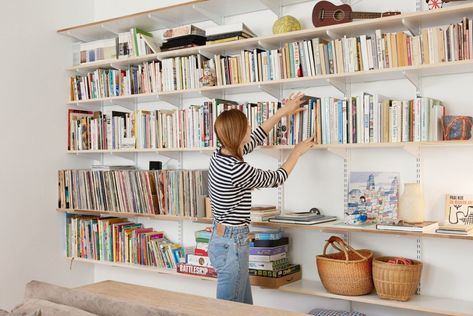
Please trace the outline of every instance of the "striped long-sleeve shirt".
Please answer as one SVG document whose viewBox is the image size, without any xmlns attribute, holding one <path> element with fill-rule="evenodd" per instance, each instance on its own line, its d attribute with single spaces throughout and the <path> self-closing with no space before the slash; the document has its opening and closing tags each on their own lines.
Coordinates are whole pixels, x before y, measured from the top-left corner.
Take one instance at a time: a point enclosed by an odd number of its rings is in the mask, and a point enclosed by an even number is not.
<svg viewBox="0 0 473 316">
<path fill-rule="evenodd" d="M 241 161 L 234 157 L 220 153 L 221 148 L 217 148 L 210 160 L 209 175 L 209 192 L 214 219 L 219 223 L 234 225 L 250 224 L 251 190 L 255 188 L 263 188 L 276 187 L 280 185 L 288 178 L 288 172 L 281 167 L 275 171 L 265 171 L 251 166 L 245 162 Z M 260 126 L 251 135 L 251 141 L 244 146 L 244 155 L 252 152 L 257 145 L 263 143 L 267 135 Z"/>
</svg>

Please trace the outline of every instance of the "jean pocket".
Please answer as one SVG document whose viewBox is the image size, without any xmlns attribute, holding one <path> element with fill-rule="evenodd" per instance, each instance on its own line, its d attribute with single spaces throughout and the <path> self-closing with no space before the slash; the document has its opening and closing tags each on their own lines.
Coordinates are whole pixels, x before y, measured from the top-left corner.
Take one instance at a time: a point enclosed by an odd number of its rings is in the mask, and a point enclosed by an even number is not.
<svg viewBox="0 0 473 316">
<path fill-rule="evenodd" d="M 214 238 L 214 239 L 210 241 L 208 255 L 209 253 L 209 258 L 212 265 L 215 269 L 219 269 L 223 268 L 226 264 L 229 250 L 230 246 L 228 242 L 222 242 L 222 240 L 218 240 L 221 238 Z"/>
</svg>

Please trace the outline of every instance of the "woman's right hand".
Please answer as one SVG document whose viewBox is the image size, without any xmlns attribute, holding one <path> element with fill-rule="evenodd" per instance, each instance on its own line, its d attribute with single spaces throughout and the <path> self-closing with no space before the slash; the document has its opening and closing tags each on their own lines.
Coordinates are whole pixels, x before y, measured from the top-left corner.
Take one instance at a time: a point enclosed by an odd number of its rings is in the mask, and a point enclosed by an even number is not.
<svg viewBox="0 0 473 316">
<path fill-rule="evenodd" d="M 314 147 L 315 143 L 314 142 L 314 136 L 311 137 L 299 143 L 294 147 L 293 152 L 299 155 L 300 156 L 302 156 L 305 152 Z"/>
</svg>

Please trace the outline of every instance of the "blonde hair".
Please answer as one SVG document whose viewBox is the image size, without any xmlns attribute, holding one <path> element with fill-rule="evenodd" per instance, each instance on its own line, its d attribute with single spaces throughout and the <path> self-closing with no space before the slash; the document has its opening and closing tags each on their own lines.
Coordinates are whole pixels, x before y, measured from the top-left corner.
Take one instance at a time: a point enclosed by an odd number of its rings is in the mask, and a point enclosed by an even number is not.
<svg viewBox="0 0 473 316">
<path fill-rule="evenodd" d="M 241 147 L 243 141 L 247 132 L 248 126 L 248 122 L 247 118 L 244 113 L 236 109 L 232 109 L 227 111 L 222 112 L 217 118 L 215 122 L 214 128 L 218 139 L 226 150 L 228 150 L 231 154 L 233 156 L 242 161 L 243 161 L 243 153 Z"/>
</svg>

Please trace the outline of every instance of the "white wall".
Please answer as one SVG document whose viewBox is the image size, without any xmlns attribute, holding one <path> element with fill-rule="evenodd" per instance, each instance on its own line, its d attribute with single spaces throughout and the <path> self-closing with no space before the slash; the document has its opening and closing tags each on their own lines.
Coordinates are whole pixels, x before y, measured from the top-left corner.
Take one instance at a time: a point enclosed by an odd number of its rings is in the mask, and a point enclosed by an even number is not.
<svg viewBox="0 0 473 316">
<path fill-rule="evenodd" d="M 0 163 L 0 308 L 9 309 L 22 301 L 25 282 L 36 279 L 69 286 L 75 286 L 82 283 L 90 283 L 93 279 L 93 268 L 78 269 L 71 273 L 64 259 L 63 240 L 63 217 L 55 211 L 57 204 L 57 169 L 70 166 L 79 166 L 84 163 L 66 155 L 66 126 L 67 74 L 64 69 L 71 64 L 71 44 L 66 38 L 56 34 L 56 30 L 66 25 L 81 23 L 92 18 L 93 4 L 91 0 L 75 1 L 53 0 L 47 1 L 20 0 L 16 1 L 2 1 L 0 13 L 0 58 L 3 73 L 0 77 L 0 102 L 1 106 L 0 141 L 1 152 Z"/>
<path fill-rule="evenodd" d="M 285 205 L 288 210 L 304 210 L 314 206 L 319 207 L 329 214 L 343 216 L 343 159 L 326 151 L 313 151 L 303 157 L 285 186 Z M 470 242 L 461 241 L 427 239 L 422 241 L 425 266 L 422 281 L 422 292 L 429 295 L 452 297 L 473 301 L 473 295 L 469 285 L 473 283 L 473 275 L 465 273 L 473 259 L 473 254 L 463 249 L 471 247 Z M 446 148 L 423 150 L 422 156 L 424 188 L 429 218 L 439 220 L 443 217 L 443 199 L 446 192 L 473 192 L 471 163 L 468 158 L 472 156 L 473 148 L 452 149 L 446 156 Z M 111 279 L 209 296 L 215 296 L 215 283 L 211 282 L 136 271 L 126 269 L 97 266 L 95 270 L 95 281 Z M 374 150 L 351 150 L 350 168 L 354 171 L 400 171 L 402 182 L 415 182 L 415 158 L 400 149 Z M 423 95 L 443 99 L 454 113 L 473 114 L 471 103 L 473 92 L 466 83 L 473 79 L 473 74 L 449 76 L 424 79 L 422 89 Z M 327 307 L 349 309 L 349 302 L 317 298 L 310 296 L 288 294 L 254 287 L 254 297 L 256 304 L 305 312 L 315 307 Z M 318 280 L 315 268 L 315 255 L 321 254 L 324 241 L 329 235 L 316 232 L 289 230 L 292 242 L 291 249 L 292 262 L 303 264 L 303 278 Z M 401 255 L 416 258 L 416 239 L 375 235 L 353 234 L 352 242 L 355 247 L 371 248 L 379 255 Z M 144 0 L 131 2 L 106 0 L 96 0 L 94 13 L 96 20 L 157 7 L 153 1 Z M 394 98 L 413 98 L 416 90 L 405 80 L 352 85 L 352 93 L 366 92 L 377 93 Z M 277 18 L 268 10 L 242 16 L 227 18 L 227 23 L 242 20 L 259 35 L 270 35 L 272 23 Z M 414 11 L 416 2 L 412 0 L 402 0 L 395 2 L 360 0 L 356 9 L 374 11 L 399 10 L 405 12 Z M 305 28 L 311 27 L 310 13 L 314 2 L 309 2 L 285 8 L 284 13 L 298 17 Z M 424 314 L 353 303 L 353 308 L 371 315 L 420 315 Z M 184 161 L 184 168 L 207 168 L 209 157 L 195 153 L 186 153 Z M 276 169 L 277 160 L 260 152 L 248 156 L 248 161 L 257 166 Z M 147 226 L 165 230 L 171 238 L 178 239 L 177 224 L 158 221 L 145 221 Z M 256 191 L 253 198 L 256 203 L 276 203 L 277 191 L 272 189 Z M 264 93 L 242 95 L 230 95 L 225 97 L 239 101 L 274 100 Z M 340 96 L 339 92 L 330 87 L 304 89 L 306 93 L 319 96 Z M 205 225 L 185 223 L 184 238 L 186 245 L 193 245 L 193 232 Z M 145 168 L 150 159 L 168 159 L 152 154 L 143 154 L 138 157 L 138 164 Z M 105 161 L 113 163 L 123 159 L 106 156 Z M 187 100 L 183 104 L 202 103 L 204 99 Z M 162 103 L 142 104 L 143 107 L 162 107 Z M 180 1 L 159 2 L 159 6 Z M 171 161 L 170 166 L 176 165 Z"/>
</svg>

